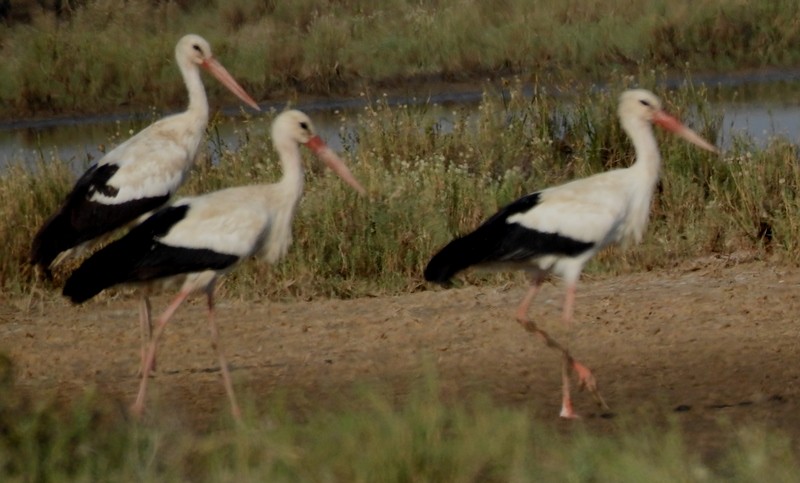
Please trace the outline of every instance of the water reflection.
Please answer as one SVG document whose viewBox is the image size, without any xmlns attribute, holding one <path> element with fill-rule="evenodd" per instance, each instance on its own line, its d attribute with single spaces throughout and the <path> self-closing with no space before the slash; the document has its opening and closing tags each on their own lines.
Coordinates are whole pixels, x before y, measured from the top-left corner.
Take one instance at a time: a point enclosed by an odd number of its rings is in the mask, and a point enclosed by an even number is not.
<svg viewBox="0 0 800 483">
<path fill-rule="evenodd" d="M 796 144 L 800 141 L 800 106 L 751 104 L 752 103 L 727 103 L 719 107 L 724 114 L 719 141 L 723 148 L 729 147 L 736 136 L 750 139 L 759 147 L 763 147 L 771 138 L 782 137 Z"/>
</svg>

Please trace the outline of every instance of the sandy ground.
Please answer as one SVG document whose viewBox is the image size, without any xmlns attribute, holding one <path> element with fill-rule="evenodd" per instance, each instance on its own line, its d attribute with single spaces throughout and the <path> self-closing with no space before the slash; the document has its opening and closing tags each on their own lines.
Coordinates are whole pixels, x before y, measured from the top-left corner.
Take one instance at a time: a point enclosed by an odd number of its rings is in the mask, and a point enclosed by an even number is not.
<svg viewBox="0 0 800 483">
<path fill-rule="evenodd" d="M 596 431 L 612 431 L 623 421 L 647 415 L 678 420 L 692 445 L 711 457 L 742 424 L 780 428 L 798 441 L 800 434 L 800 341 L 796 319 L 800 305 L 800 269 L 768 262 L 712 257 L 665 271 L 584 280 L 579 287 L 574 328 L 567 330 L 560 321 L 561 285 L 546 284 L 531 314 L 595 373 L 611 411 L 603 414 L 586 393 L 577 393 L 575 409 L 585 417 L 579 422 L 559 421 L 560 393 L 559 355 L 520 328 L 511 316 L 525 289 L 524 285 L 427 291 L 405 296 L 289 303 L 218 301 L 218 317 L 222 340 L 230 360 L 237 392 L 263 412 L 271 394 L 281 394 L 294 411 L 308 411 L 345 404 L 358 386 L 375 384 L 401 399 L 430 366 L 436 367 L 444 397 L 462 397 L 484 392 L 503 405 L 530 408 L 534 415 L 558 425 L 582 425 Z M 64 301 L 35 302 L 16 300 L 5 303 L 0 314 L 0 349 L 13 359 L 21 389 L 69 399 L 81 396 L 84 387 L 95 387 L 101 396 L 127 406 L 136 395 L 139 340 L 136 298 L 104 299 L 76 308 Z M 204 305 L 199 298 L 181 310 L 164 336 L 157 374 L 152 380 L 148 412 L 173 414 L 200 428 L 228 410 L 216 358 L 208 342 Z M 156 312 L 165 306 L 167 297 L 155 299 Z"/>
</svg>

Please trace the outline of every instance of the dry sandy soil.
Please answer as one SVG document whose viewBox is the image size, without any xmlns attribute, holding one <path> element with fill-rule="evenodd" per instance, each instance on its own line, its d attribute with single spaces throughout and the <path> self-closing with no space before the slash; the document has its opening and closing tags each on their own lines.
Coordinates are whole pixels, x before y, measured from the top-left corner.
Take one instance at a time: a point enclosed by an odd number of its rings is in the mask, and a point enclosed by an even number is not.
<svg viewBox="0 0 800 483">
<path fill-rule="evenodd" d="M 796 326 L 800 303 L 800 269 L 770 262 L 715 257 L 663 271 L 585 279 L 579 287 L 574 328 L 567 330 L 560 321 L 561 285 L 546 284 L 531 314 L 595 373 L 611 412 L 599 411 L 587 393 L 577 393 L 576 408 L 584 417 L 580 422 L 559 421 L 560 362 L 557 354 L 520 328 L 511 316 L 526 287 L 520 285 L 428 291 L 393 297 L 287 303 L 218 301 L 221 338 L 228 354 L 237 391 L 263 412 L 269 396 L 279 392 L 297 413 L 348 404 L 348 395 L 361 386 L 375 384 L 399 400 L 430 366 L 436 367 L 444 398 L 486 393 L 500 404 L 530 408 L 533 414 L 557 425 L 580 425 L 599 432 L 613 431 L 624 421 L 646 414 L 673 418 L 681 424 L 691 445 L 711 457 L 742 423 L 783 429 L 796 441 L 800 440 L 800 340 Z M 0 349 L 13 359 L 20 388 L 68 399 L 81 396 L 84 387 L 94 386 L 101 396 L 128 405 L 136 394 L 139 339 L 136 298 L 104 299 L 78 307 L 47 296 L 48 302 L 7 301 L 0 312 Z M 208 344 L 204 305 L 199 298 L 179 312 L 165 334 L 148 403 L 148 412 L 173 414 L 200 429 L 228 410 L 214 353 Z M 155 302 L 156 311 L 164 307 L 168 299 L 160 296 Z"/>
</svg>

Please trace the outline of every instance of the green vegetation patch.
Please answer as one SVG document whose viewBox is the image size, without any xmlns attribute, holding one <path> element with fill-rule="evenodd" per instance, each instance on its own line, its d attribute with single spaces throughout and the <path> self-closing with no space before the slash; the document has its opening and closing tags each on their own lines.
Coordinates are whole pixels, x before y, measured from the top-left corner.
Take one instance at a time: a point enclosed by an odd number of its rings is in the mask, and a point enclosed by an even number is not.
<svg viewBox="0 0 800 483">
<path fill-rule="evenodd" d="M 13 383 L 9 361 L 4 359 L 0 411 L 0 480 L 6 481 L 340 481 L 354 482 L 463 481 L 598 481 L 630 482 L 651 481 L 798 481 L 800 467 L 787 437 L 754 425 L 732 430 L 721 422 L 718 431 L 729 434 L 717 460 L 709 463 L 687 447 L 679 423 L 644 420 L 610 422 L 611 431 L 597 431 L 577 422 L 567 427 L 537 420 L 528 409 L 503 407 L 482 396 L 451 402 L 442 397 L 436 378 L 429 375 L 414 383 L 408 396 L 395 403 L 378 387 L 351 390 L 346 408 L 317 410 L 305 415 L 289 412 L 279 396 L 271 399 L 266 414 L 248 411 L 240 425 L 224 417 L 202 432 L 168 417 L 135 422 L 127 419 L 115 404 L 87 389 L 78 401 L 59 402 L 55 396 L 38 395 L 35 399 Z"/>
<path fill-rule="evenodd" d="M 411 292 L 425 286 L 421 273 L 432 254 L 452 238 L 472 229 L 503 205 L 524 194 L 571 179 L 630 165 L 634 152 L 616 117 L 617 96 L 625 86 L 623 81 L 609 91 L 586 90 L 568 97 L 537 88 L 532 96 L 523 95 L 521 87 L 513 87 L 510 96 L 488 92 L 477 109 L 453 108 L 450 125 L 439 124 L 440 106 L 389 106 L 382 97 L 356 113 L 341 113 L 343 156 L 369 193 L 363 198 L 308 156 L 305 193 L 294 221 L 294 243 L 285 259 L 272 267 L 260 261 L 249 261 L 226 277 L 221 296 L 267 297 L 277 299 L 333 296 L 342 298 Z M 800 180 L 796 146 L 778 138 L 757 150 L 748 139 L 736 138 L 728 151 L 718 156 L 703 151 L 677 138 L 658 132 L 663 158 L 662 174 L 651 209 L 651 220 L 642 245 L 605 250 L 588 265 L 588 272 L 613 274 L 666 267 L 710 253 L 729 254 L 743 249 L 757 256 L 768 252 L 795 262 L 800 231 L 796 218 Z M 0 233 L 7 246 L 0 254 L 0 284 L 9 293 L 27 293 L 36 285 L 56 291 L 75 264 L 62 267 L 53 283 L 38 282 L 26 261 L 34 232 L 55 209 L 74 181 L 74 176 L 60 159 L 42 159 L 33 169 L 15 166 L 0 174 Z M 237 129 L 241 147 L 233 151 L 210 130 L 217 164 L 202 159 L 179 194 L 191 194 L 250 183 L 277 182 L 281 169 L 267 133 L 245 121 Z M 708 93 L 688 86 L 674 92 L 660 92 L 668 109 L 713 142 L 721 116 L 708 110 Z M 472 272 L 459 279 L 471 283 L 492 283 L 513 275 Z M 654 81 L 643 76 L 645 86 Z"/>
</svg>

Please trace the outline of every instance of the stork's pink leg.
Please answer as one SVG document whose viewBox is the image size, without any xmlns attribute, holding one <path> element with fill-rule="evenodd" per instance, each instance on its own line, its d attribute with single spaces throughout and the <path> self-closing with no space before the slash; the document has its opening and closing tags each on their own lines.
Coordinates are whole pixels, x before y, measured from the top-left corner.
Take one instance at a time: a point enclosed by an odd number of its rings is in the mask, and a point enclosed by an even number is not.
<svg viewBox="0 0 800 483">
<path fill-rule="evenodd" d="M 212 346 L 218 355 L 221 370 L 223 379 L 223 383 L 230 400 L 232 415 L 236 421 L 241 421 L 241 412 L 235 396 L 226 358 L 219 342 L 218 330 L 215 323 L 214 316 L 213 286 L 208 289 L 207 295 L 209 327 L 211 336 Z"/>
<path fill-rule="evenodd" d="M 570 372 L 571 366 L 570 361 L 570 357 L 564 354 L 562 366 L 562 407 L 560 413 L 560 417 L 566 419 L 576 419 L 580 417 L 575 413 L 571 397 L 570 386 Z"/>
<path fill-rule="evenodd" d="M 528 291 L 519 306 L 516 315 L 517 320 L 522 320 L 527 319 L 527 315 L 529 310 L 530 305 L 540 290 L 545 278 L 538 274 L 532 276 L 531 281 L 531 285 Z"/>
<path fill-rule="evenodd" d="M 131 413 L 137 417 L 143 413 L 147 386 L 150 372 L 154 362 L 157 345 L 160 338 L 167 324 L 181 303 L 189 296 L 190 292 L 182 290 L 175 298 L 165 310 L 160 317 L 157 324 L 156 329 L 150 341 L 142 369 L 142 374 L 139 391 L 136 399 L 134 403 L 131 407 Z"/>
<path fill-rule="evenodd" d="M 576 294 L 576 287 L 575 283 L 569 283 L 566 288 L 566 292 L 564 301 L 562 319 L 567 326 L 570 327 L 573 319 L 574 309 L 573 310 Z"/>
<path fill-rule="evenodd" d="M 149 297 L 143 296 L 140 302 L 139 312 L 140 318 L 141 353 L 141 357 L 140 366 L 138 370 L 137 376 L 141 377 L 144 371 L 145 362 L 148 344 L 152 338 L 152 330 L 151 307 Z M 156 371 L 156 362 L 154 358 L 152 366 L 152 371 Z"/>
</svg>

